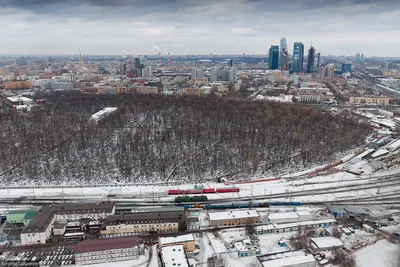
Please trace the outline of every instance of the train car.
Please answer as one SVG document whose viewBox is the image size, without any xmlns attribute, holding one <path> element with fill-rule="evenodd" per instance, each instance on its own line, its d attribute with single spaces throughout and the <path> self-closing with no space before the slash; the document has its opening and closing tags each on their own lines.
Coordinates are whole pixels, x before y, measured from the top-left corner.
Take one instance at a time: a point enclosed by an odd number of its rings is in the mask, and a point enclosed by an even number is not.
<svg viewBox="0 0 400 267">
<path fill-rule="evenodd" d="M 180 191 L 175 189 L 171 190 L 168 190 L 168 195 L 179 195 Z"/>
<path fill-rule="evenodd" d="M 216 191 L 218 193 L 226 193 L 235 192 L 239 192 L 240 190 L 240 188 L 232 187 L 228 188 L 228 187 L 226 188 L 217 188 Z"/>
<path fill-rule="evenodd" d="M 175 200 L 176 203 L 191 202 L 203 202 L 208 200 L 207 196 L 202 195 L 200 196 L 184 196 L 176 197 Z"/>
<path fill-rule="evenodd" d="M 203 193 L 207 194 L 210 193 L 216 193 L 216 190 L 213 188 L 205 188 L 204 190 L 203 188 Z"/>
<path fill-rule="evenodd" d="M 215 204 L 204 204 L 203 207 L 205 209 L 228 209 L 249 208 L 265 207 L 276 206 L 300 206 L 302 202 L 257 202 L 253 203 L 235 203 Z M 189 204 L 186 205 L 191 208 L 195 205 Z"/>
</svg>

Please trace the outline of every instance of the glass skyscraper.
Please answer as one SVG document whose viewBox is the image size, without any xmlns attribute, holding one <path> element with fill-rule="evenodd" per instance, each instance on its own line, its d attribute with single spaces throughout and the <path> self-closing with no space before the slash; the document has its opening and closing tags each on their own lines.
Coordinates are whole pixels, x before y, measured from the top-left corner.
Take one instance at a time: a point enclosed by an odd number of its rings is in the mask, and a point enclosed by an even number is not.
<svg viewBox="0 0 400 267">
<path fill-rule="evenodd" d="M 298 73 L 303 72 L 304 51 L 304 44 L 300 42 L 295 42 L 294 45 L 293 55 L 292 64 L 292 69 L 291 69 L 293 73 Z"/>
<path fill-rule="evenodd" d="M 311 46 L 308 52 L 307 67 L 307 73 L 313 73 L 314 71 L 315 55 L 315 48 L 312 46 Z"/>
<path fill-rule="evenodd" d="M 280 69 L 283 70 L 287 70 L 288 66 L 288 52 L 287 47 L 286 38 L 282 38 L 280 41 L 280 52 L 279 59 Z"/>
<path fill-rule="evenodd" d="M 278 69 L 279 67 L 279 46 L 277 45 L 271 45 L 271 46 L 269 50 L 269 69 L 274 70 Z"/>
</svg>

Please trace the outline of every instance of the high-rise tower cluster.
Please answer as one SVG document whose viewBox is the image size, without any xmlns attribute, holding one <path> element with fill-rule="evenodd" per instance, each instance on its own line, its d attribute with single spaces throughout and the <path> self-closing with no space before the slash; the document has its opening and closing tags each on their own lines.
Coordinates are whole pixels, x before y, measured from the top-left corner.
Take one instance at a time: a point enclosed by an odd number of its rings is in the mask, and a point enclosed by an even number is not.
<svg viewBox="0 0 400 267">
<path fill-rule="evenodd" d="M 274 70 L 278 69 L 283 70 L 289 70 L 293 73 L 303 73 L 301 72 L 313 73 L 317 71 L 320 67 L 321 62 L 320 59 L 320 52 L 316 53 L 315 47 L 311 46 L 309 50 L 306 59 L 306 66 L 304 69 L 304 44 L 301 42 L 295 42 L 293 48 L 293 54 L 290 61 L 287 43 L 286 38 L 281 38 L 280 45 L 271 45 L 269 51 L 269 63 L 268 65 L 269 69 Z"/>
</svg>

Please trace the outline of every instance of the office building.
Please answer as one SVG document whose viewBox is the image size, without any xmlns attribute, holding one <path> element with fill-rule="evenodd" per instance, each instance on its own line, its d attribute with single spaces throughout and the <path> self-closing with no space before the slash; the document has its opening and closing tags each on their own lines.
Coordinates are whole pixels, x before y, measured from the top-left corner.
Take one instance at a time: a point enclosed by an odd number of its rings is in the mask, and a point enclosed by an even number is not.
<svg viewBox="0 0 400 267">
<path fill-rule="evenodd" d="M 233 67 L 234 66 L 234 62 L 233 59 L 229 59 L 228 61 L 228 65 L 229 67 Z"/>
<path fill-rule="evenodd" d="M 120 75 L 125 75 L 126 73 L 126 63 L 122 62 L 120 64 Z"/>
<path fill-rule="evenodd" d="M 141 69 L 142 67 L 141 61 L 140 58 L 136 57 L 134 60 L 136 70 L 137 69 Z"/>
<path fill-rule="evenodd" d="M 315 48 L 312 46 L 311 46 L 308 52 L 307 67 L 307 73 L 313 73 L 314 71 L 315 54 Z"/>
<path fill-rule="evenodd" d="M 316 54 L 317 64 L 316 68 L 319 69 L 320 67 L 320 52 L 319 52 Z"/>
<path fill-rule="evenodd" d="M 344 63 L 343 62 L 342 67 L 341 69 L 342 73 L 347 73 L 351 72 L 351 70 L 352 64 L 350 63 Z"/>
<path fill-rule="evenodd" d="M 282 70 L 287 70 L 288 68 L 288 51 L 287 47 L 286 38 L 282 38 L 280 41 L 280 48 L 279 63 L 280 67 L 278 67 Z"/>
<path fill-rule="evenodd" d="M 279 67 L 279 46 L 275 45 L 271 45 L 271 46 L 269 50 L 269 69 L 274 70 L 278 69 Z"/>
<path fill-rule="evenodd" d="M 294 44 L 293 57 L 292 62 L 292 66 L 291 71 L 294 73 L 299 73 L 303 72 L 304 51 L 304 44 L 300 42 L 295 42 Z"/>
</svg>

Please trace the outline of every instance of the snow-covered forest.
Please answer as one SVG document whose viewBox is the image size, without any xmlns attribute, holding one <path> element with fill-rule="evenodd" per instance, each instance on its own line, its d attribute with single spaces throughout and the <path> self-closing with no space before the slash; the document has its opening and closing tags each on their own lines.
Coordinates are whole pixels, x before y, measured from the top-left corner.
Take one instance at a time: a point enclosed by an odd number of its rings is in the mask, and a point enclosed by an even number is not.
<svg viewBox="0 0 400 267">
<path fill-rule="evenodd" d="M 299 168 L 334 160 L 334 156 L 362 143 L 370 131 L 368 126 L 359 124 L 350 119 L 326 114 L 322 110 L 298 105 L 269 102 L 247 101 L 239 101 L 216 98 L 179 97 L 155 95 L 88 95 L 77 93 L 60 93 L 46 96 L 46 105 L 42 108 L 33 110 L 26 114 L 19 114 L 13 111 L 0 114 L 1 125 L 0 154 L 0 176 L 4 184 L 89 184 L 100 183 L 170 181 L 174 180 L 196 181 L 213 178 L 228 173 L 234 173 L 240 170 L 242 174 L 272 174 L 280 169 L 295 166 Z M 118 107 L 118 111 L 96 124 L 89 122 L 90 115 L 108 106 Z"/>
</svg>

